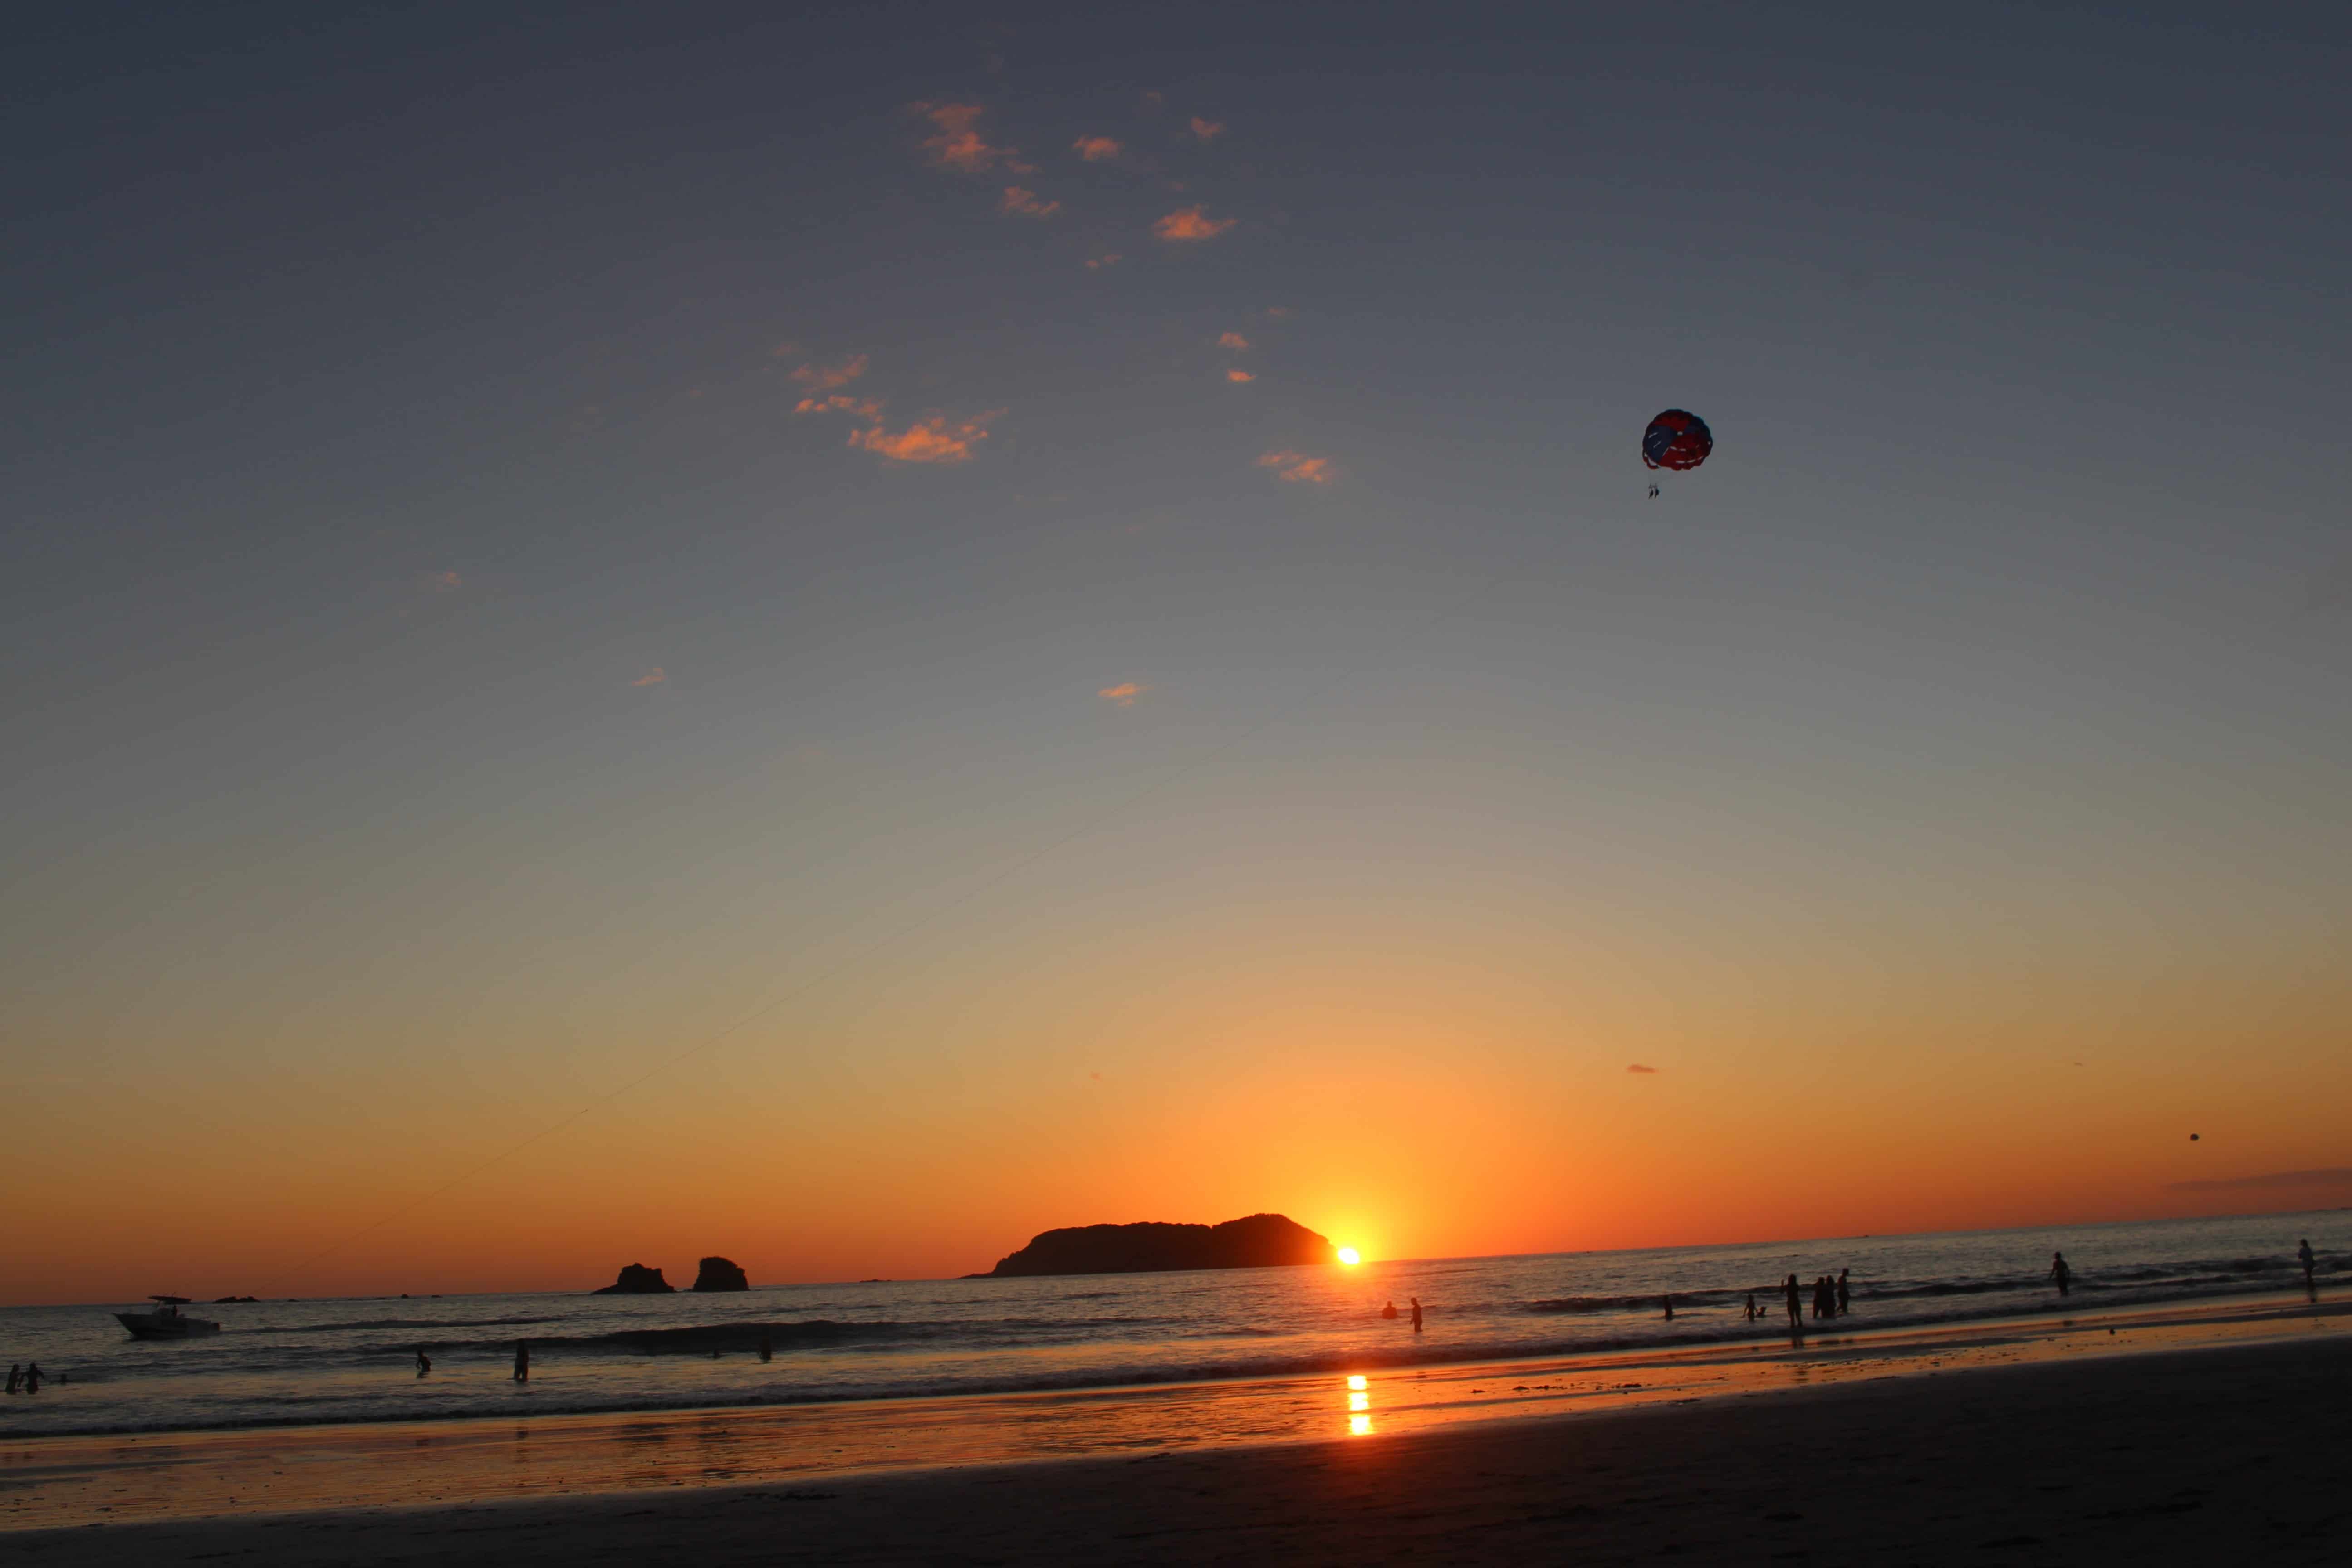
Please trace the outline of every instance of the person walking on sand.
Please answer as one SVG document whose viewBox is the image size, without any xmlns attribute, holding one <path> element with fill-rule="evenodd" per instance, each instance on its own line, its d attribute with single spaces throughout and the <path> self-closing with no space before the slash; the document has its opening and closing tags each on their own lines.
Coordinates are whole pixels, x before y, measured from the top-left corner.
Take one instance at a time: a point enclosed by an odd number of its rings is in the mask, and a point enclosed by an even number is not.
<svg viewBox="0 0 2352 1568">
<path fill-rule="evenodd" d="M 1842 1268 L 1836 1280 L 1835 1293 L 1838 1312 L 1841 1317 L 1850 1313 L 1850 1293 L 1849 1268 Z"/>
<path fill-rule="evenodd" d="M 2061 1252 L 2053 1252 L 2053 1260 L 2048 1276 L 2055 1281 L 2062 1299 L 2067 1296 L 2070 1289 L 2072 1271 Z"/>
<path fill-rule="evenodd" d="M 530 1375 L 530 1358 L 527 1340 L 518 1340 L 512 1379 L 517 1384 L 527 1383 Z"/>
<path fill-rule="evenodd" d="M 2307 1290 L 2315 1290 L 2315 1256 L 2306 1237 L 2300 1241 L 2297 1256 L 2302 1269 L 2305 1276 Z"/>
<path fill-rule="evenodd" d="M 1422 1331 L 1423 1325 L 1423 1310 L 1416 1297 L 1410 1297 L 1409 1300 L 1412 1329 L 1416 1332 Z"/>
</svg>

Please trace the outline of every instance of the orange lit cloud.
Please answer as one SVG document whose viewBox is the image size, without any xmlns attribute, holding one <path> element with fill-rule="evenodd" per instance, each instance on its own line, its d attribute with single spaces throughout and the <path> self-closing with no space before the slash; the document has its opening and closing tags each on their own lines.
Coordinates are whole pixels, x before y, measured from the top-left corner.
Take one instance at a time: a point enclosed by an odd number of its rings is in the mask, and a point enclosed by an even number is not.
<svg viewBox="0 0 2352 1568">
<path fill-rule="evenodd" d="M 1097 693 L 1098 698 L 1104 699 L 1121 708 L 1132 707 L 1139 696 L 1147 689 L 1137 683 L 1130 681 L 1101 689 Z"/>
<path fill-rule="evenodd" d="M 1295 451 L 1279 450 L 1267 452 L 1256 458 L 1256 466 L 1272 469 L 1285 481 L 1320 485 L 1328 483 L 1332 477 L 1328 458 L 1309 457 Z"/>
<path fill-rule="evenodd" d="M 1228 331 L 1222 333 L 1218 341 L 1219 346 L 1231 351 L 1247 351 L 1251 346 L 1247 339 L 1236 331 Z"/>
<path fill-rule="evenodd" d="M 1659 1070 L 1652 1067 L 1637 1063 L 1629 1065 L 1626 1069 L 1629 1074 L 1643 1075 L 1654 1075 Z"/>
<path fill-rule="evenodd" d="M 795 406 L 794 413 L 803 414 L 835 412 L 847 412 L 870 421 L 879 421 L 885 405 L 880 400 L 858 398 L 837 393 L 823 398 L 803 398 Z"/>
<path fill-rule="evenodd" d="M 1189 242 L 1211 240 L 1234 226 L 1237 220 L 1207 218 L 1200 205 L 1169 213 L 1152 225 L 1154 234 L 1162 240 Z"/>
<path fill-rule="evenodd" d="M 1208 121 L 1196 116 L 1190 120 L 1190 130 L 1202 142 L 1210 141 L 1223 133 L 1225 127 L 1223 122 Z"/>
<path fill-rule="evenodd" d="M 824 394 L 848 384 L 863 376 L 868 365 L 868 356 L 859 353 L 833 365 L 803 363 L 791 373 L 792 379 L 800 384 L 812 394 Z"/>
<path fill-rule="evenodd" d="M 666 670 L 661 667 L 654 667 L 646 673 L 630 683 L 633 688 L 646 688 L 663 684 L 667 680 Z"/>
<path fill-rule="evenodd" d="M 944 415 L 932 415 L 918 421 L 895 435 L 879 424 L 850 435 L 849 445 L 897 461 L 934 464 L 958 464 L 972 457 L 974 444 L 988 437 L 987 425 L 1002 414 L 1000 410 L 970 420 L 950 424 Z"/>
<path fill-rule="evenodd" d="M 1231 384 L 1246 384 L 1257 379 L 1254 374 L 1238 368 L 1229 368 L 1225 373 L 1225 377 Z"/>
<path fill-rule="evenodd" d="M 1092 163 L 1114 160 L 1121 154 L 1122 145 L 1117 140 L 1104 136 L 1081 136 L 1073 145 L 1084 161 Z"/>
<path fill-rule="evenodd" d="M 1019 161 L 1017 148 L 990 144 L 976 130 L 977 121 L 984 111 L 981 105 L 924 102 L 914 105 L 914 110 L 931 121 L 937 132 L 921 142 L 935 165 L 964 173 L 982 174 L 1001 163 L 1016 172 L 1028 172 L 1028 167 Z"/>
<path fill-rule="evenodd" d="M 463 578 L 452 569 L 439 572 L 427 574 L 423 580 L 425 589 L 435 593 L 446 593 L 454 591 L 463 586 Z"/>
<path fill-rule="evenodd" d="M 1098 269 L 1117 265 L 1122 258 L 1121 253 L 1110 252 L 1098 257 L 1087 259 L 1085 264 L 1088 269 Z"/>
<path fill-rule="evenodd" d="M 1004 189 L 999 209 L 1005 214 L 1018 213 L 1043 218 L 1061 210 L 1059 201 L 1041 201 L 1034 193 L 1019 186 L 1009 186 Z"/>
</svg>

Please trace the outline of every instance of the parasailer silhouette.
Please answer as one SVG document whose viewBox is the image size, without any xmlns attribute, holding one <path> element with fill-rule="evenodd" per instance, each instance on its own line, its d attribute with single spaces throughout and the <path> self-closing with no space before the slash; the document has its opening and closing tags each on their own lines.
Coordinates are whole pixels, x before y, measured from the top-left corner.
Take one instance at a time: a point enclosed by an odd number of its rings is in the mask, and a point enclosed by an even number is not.
<svg viewBox="0 0 2352 1568">
<path fill-rule="evenodd" d="M 1688 471 L 1704 464 L 1713 448 L 1712 434 L 1704 420 L 1684 409 L 1666 409 L 1656 416 L 1646 427 L 1643 439 L 1643 457 L 1645 466 L 1653 470 Z M 1659 485 L 1653 479 L 1648 493 L 1653 500 L 1660 494 Z"/>
</svg>

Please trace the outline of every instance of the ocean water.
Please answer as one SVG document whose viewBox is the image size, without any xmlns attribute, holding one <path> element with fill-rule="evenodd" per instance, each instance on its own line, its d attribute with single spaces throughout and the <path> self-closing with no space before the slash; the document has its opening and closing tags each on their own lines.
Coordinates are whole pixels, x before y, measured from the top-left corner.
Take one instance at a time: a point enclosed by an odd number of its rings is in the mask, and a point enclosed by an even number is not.
<svg viewBox="0 0 2352 1568">
<path fill-rule="evenodd" d="M 627 1297 L 542 1293 L 266 1301 L 186 1309 L 222 1323 L 220 1334 L 175 1343 L 131 1341 L 109 1313 L 131 1304 L 0 1309 L 0 1362 L 37 1361 L 49 1381 L 38 1394 L 0 1399 L 0 1436 L 682 1408 L 1130 1384 L 1513 1359 L 1762 1337 L 1778 1331 L 1780 1279 L 1852 1269 L 1853 1329 L 1924 1325 L 2047 1311 L 2059 1303 L 2043 1273 L 2055 1249 L 2074 1268 L 2074 1310 L 2297 1289 L 2296 1242 L 2306 1236 L 2320 1256 L 2320 1290 L 2352 1287 L 2352 1210 L 2302 1215 L 1503 1258 L 1377 1261 L 1360 1266 L 1011 1279 L 776 1286 L 738 1294 Z M 1379 1311 L 1417 1295 L 1427 1311 L 1423 1333 Z M 514 1346 L 529 1340 L 531 1380 L 510 1381 Z M 1774 1315 L 1750 1326 L 1739 1310 L 1748 1290 Z M 434 1361 L 430 1377 L 414 1375 L 418 1348 Z"/>
</svg>

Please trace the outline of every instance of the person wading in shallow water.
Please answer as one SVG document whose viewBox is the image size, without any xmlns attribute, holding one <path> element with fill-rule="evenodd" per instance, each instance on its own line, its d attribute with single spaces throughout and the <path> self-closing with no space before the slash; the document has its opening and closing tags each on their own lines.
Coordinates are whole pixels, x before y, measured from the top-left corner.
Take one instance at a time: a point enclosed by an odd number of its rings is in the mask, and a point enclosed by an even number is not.
<svg viewBox="0 0 2352 1568">
<path fill-rule="evenodd" d="M 2053 1261 L 2049 1272 L 2049 1277 L 2055 1281 L 2062 1298 L 2067 1297 L 2070 1289 L 2072 1271 L 2060 1252 L 2053 1252 Z"/>
<path fill-rule="evenodd" d="M 2305 1276 L 2307 1291 L 2315 1289 L 2315 1257 L 2307 1237 L 2301 1239 L 2296 1257 Z"/>
<path fill-rule="evenodd" d="M 1783 1287 L 1788 1316 L 1792 1328 L 1801 1328 L 1802 1318 L 1797 1277 L 1792 1272 L 1787 1277 Z"/>
<path fill-rule="evenodd" d="M 530 1373 L 530 1358 L 527 1341 L 519 1340 L 516 1353 L 512 1380 L 519 1384 L 527 1383 Z"/>
<path fill-rule="evenodd" d="M 1839 1316 L 1850 1313 L 1850 1296 L 1849 1269 L 1842 1268 L 1836 1280 L 1835 1289 L 1836 1306 Z"/>
<path fill-rule="evenodd" d="M 424 1349 L 420 1346 L 415 1354 L 416 1374 L 419 1378 L 426 1376 L 431 1371 L 431 1363 Z"/>
<path fill-rule="evenodd" d="M 1410 1301 L 1411 1321 L 1412 1330 L 1417 1332 L 1423 1331 L 1423 1310 L 1416 1297 L 1411 1297 Z"/>
</svg>

